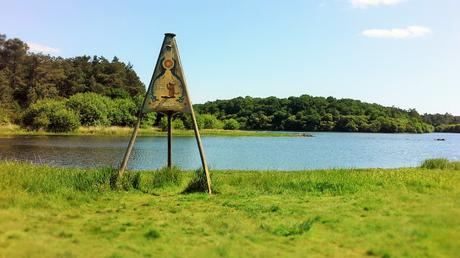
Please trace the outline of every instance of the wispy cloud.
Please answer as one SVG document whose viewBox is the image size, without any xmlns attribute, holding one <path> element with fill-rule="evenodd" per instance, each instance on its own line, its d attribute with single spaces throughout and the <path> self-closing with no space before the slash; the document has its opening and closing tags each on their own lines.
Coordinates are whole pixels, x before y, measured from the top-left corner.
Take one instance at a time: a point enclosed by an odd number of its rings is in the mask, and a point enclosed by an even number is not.
<svg viewBox="0 0 460 258">
<path fill-rule="evenodd" d="M 370 29 L 362 31 L 362 35 L 367 37 L 376 38 L 404 39 L 413 38 L 425 36 L 431 33 L 431 29 L 427 27 L 419 26 L 409 26 L 406 28 L 380 29 Z"/>
<path fill-rule="evenodd" d="M 29 50 L 32 52 L 38 53 L 49 54 L 56 54 L 60 52 L 60 49 L 48 46 L 30 42 L 28 42 L 27 45 L 29 46 Z"/>
<path fill-rule="evenodd" d="M 355 7 L 362 8 L 366 8 L 370 6 L 389 5 L 394 5 L 402 2 L 405 0 L 350 0 L 351 4 Z"/>
</svg>

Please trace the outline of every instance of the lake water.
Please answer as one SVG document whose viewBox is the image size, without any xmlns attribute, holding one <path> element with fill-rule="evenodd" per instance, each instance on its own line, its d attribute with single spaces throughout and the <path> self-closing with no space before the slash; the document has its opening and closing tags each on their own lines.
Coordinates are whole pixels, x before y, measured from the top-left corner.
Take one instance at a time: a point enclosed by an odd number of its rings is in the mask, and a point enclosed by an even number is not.
<svg viewBox="0 0 460 258">
<path fill-rule="evenodd" d="M 327 168 L 365 168 L 376 167 L 389 168 L 413 166 L 419 165 L 424 159 L 441 157 L 453 160 L 460 160 L 460 134 L 441 133 L 423 134 L 379 134 L 357 133 L 313 133 L 313 137 L 203 137 L 203 143 L 209 167 L 213 169 L 241 169 L 245 170 L 256 169 L 293 170 Z M 130 137 L 97 136 L 22 136 L 4 137 L 0 136 L 0 159 L 10 159 L 23 160 L 60 166 L 73 167 L 117 166 L 119 165 Z M 167 145 L 165 137 L 141 137 L 137 138 L 128 166 L 132 169 L 151 169 L 165 166 Z M 200 161 L 195 139 L 191 137 L 173 137 L 173 163 L 185 169 L 194 169 L 200 167 Z M 442 137 L 446 141 L 435 141 Z"/>
</svg>

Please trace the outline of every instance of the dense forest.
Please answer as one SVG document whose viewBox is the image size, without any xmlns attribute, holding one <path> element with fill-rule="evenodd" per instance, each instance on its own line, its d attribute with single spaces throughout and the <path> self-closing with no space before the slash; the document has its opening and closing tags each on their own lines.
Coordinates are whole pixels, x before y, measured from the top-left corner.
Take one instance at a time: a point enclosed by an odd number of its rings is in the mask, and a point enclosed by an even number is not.
<svg viewBox="0 0 460 258">
<path fill-rule="evenodd" d="M 299 97 L 280 98 L 272 97 L 264 98 L 240 97 L 228 100 L 220 100 L 206 103 L 202 105 L 197 105 L 197 110 L 202 113 L 210 113 L 221 119 L 235 118 L 244 128 L 258 130 L 282 130 L 305 131 L 331 131 L 354 132 L 402 132 L 421 133 L 433 131 L 432 125 L 424 122 L 419 114 L 414 110 L 404 110 L 392 107 L 386 107 L 376 104 L 364 103 L 358 100 L 317 97 L 303 95 Z"/>
<path fill-rule="evenodd" d="M 130 64 L 126 64 L 115 57 L 110 61 L 103 57 L 82 56 L 70 58 L 55 57 L 30 52 L 26 43 L 17 38 L 9 39 L 0 33 L 0 124 L 14 123 L 29 129 L 62 132 L 74 130 L 80 126 L 132 126 L 135 122 L 137 112 L 145 92 L 145 88 Z M 366 103 L 357 100 L 316 97 L 303 95 L 299 97 L 279 98 L 273 97 L 263 98 L 241 97 L 228 100 L 220 100 L 194 105 L 197 112 L 197 121 L 200 128 L 220 129 L 274 130 L 309 131 L 380 132 L 400 132 L 421 133 L 434 131 L 460 132 L 460 118 L 449 114 L 421 115 L 414 109 L 408 110 Z M 164 129 L 166 124 L 165 118 L 150 112 L 144 120 L 144 126 L 155 125 Z M 174 127 L 179 129 L 192 128 L 189 116 L 179 115 L 173 122 Z"/>
<path fill-rule="evenodd" d="M 5 35 L 0 34 L 0 124 L 12 122 L 33 129 L 43 129 L 53 131 L 70 131 L 81 125 L 130 125 L 134 122 L 136 111 L 142 96 L 145 92 L 145 88 L 130 64 L 126 64 L 114 57 L 111 62 L 103 57 L 80 56 L 72 58 L 63 58 L 29 52 L 27 44 L 18 38 L 7 39 Z"/>
<path fill-rule="evenodd" d="M 20 115 L 21 111 L 39 100 L 46 99 L 61 99 L 68 98 L 78 93 L 91 92 L 112 98 L 126 98 L 133 97 L 145 93 L 145 88 L 130 64 L 126 64 L 120 61 L 115 56 L 111 62 L 103 57 L 82 56 L 71 58 L 64 58 L 28 52 L 28 45 L 19 39 L 7 39 L 5 35 L 0 34 L 0 107 L 15 118 Z"/>
</svg>

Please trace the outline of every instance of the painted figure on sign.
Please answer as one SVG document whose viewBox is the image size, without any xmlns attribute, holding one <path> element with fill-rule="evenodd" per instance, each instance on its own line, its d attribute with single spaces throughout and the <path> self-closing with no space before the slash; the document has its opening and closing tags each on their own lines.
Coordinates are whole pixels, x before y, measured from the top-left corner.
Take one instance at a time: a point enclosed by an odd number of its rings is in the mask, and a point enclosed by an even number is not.
<svg viewBox="0 0 460 258">
<path fill-rule="evenodd" d="M 175 98 L 175 83 L 173 82 L 169 82 L 166 87 L 168 91 L 168 95 L 164 96 L 161 97 L 163 98 L 167 98 L 165 99 L 171 98 Z"/>
<path fill-rule="evenodd" d="M 171 82 L 169 83 L 168 84 L 167 88 L 169 91 L 169 97 L 171 98 L 175 98 L 175 84 Z"/>
</svg>

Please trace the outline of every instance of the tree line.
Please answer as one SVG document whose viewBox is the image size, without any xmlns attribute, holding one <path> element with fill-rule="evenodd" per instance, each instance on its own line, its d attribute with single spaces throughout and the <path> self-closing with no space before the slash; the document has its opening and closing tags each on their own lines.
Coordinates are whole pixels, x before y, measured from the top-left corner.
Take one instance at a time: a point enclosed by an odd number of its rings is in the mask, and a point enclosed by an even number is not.
<svg viewBox="0 0 460 258">
<path fill-rule="evenodd" d="M 17 38 L 7 39 L 5 35 L 0 34 L 0 124 L 15 123 L 27 128 L 61 132 L 74 130 L 80 126 L 132 126 L 135 122 L 137 113 L 146 89 L 131 65 L 123 62 L 115 57 L 110 61 L 103 57 L 80 56 L 71 58 L 54 57 L 47 55 L 31 53 L 26 43 Z M 427 114 L 421 115 L 414 109 L 407 110 L 362 102 L 358 100 L 317 97 L 303 95 L 299 97 L 280 98 L 274 97 L 263 98 L 241 97 L 228 100 L 218 100 L 194 105 L 197 114 L 197 120 L 199 128 L 220 129 L 315 131 L 368 132 L 382 132 L 393 133 L 402 132 L 419 133 L 430 132 L 435 129 L 439 131 L 459 132 L 460 117 L 456 117 L 449 114 Z M 151 113 L 146 116 L 144 126 L 152 124 L 164 129 L 167 123 L 163 115 Z M 188 115 L 178 115 L 172 125 L 178 129 L 189 129 L 193 127 Z"/>
<path fill-rule="evenodd" d="M 227 119 L 232 118 L 237 120 L 242 128 L 254 130 L 280 130 L 303 131 L 329 131 L 352 132 L 374 132 L 397 133 L 407 132 L 412 133 L 423 133 L 433 131 L 433 126 L 423 120 L 420 114 L 414 109 L 404 110 L 394 107 L 386 107 L 376 104 L 372 104 L 350 99 L 338 99 L 331 97 L 313 97 L 306 94 L 299 97 L 281 98 L 273 97 L 262 98 L 240 97 L 228 100 L 219 100 L 205 103 L 196 107 L 199 112 L 212 114 L 221 119 Z"/>
<path fill-rule="evenodd" d="M 7 39 L 6 35 L 0 34 L 0 109 L 16 122 L 20 119 L 20 115 L 24 109 L 42 99 L 63 99 L 68 98 L 78 93 L 91 92 L 112 98 L 132 98 L 145 92 L 145 87 L 130 64 L 125 64 L 115 57 L 110 61 L 102 57 L 81 56 L 70 58 L 57 57 L 29 52 L 29 46 L 18 38 Z"/>
<path fill-rule="evenodd" d="M 432 124 L 435 128 L 435 131 L 440 132 L 449 132 L 460 133 L 460 116 L 453 116 L 452 114 L 446 113 L 444 114 L 425 114 L 422 116 L 425 122 Z"/>
</svg>

